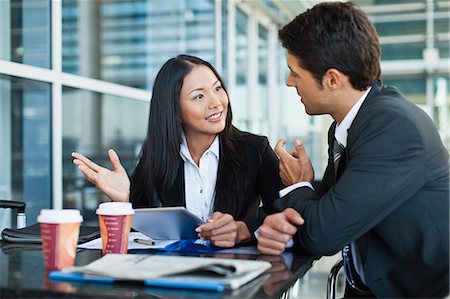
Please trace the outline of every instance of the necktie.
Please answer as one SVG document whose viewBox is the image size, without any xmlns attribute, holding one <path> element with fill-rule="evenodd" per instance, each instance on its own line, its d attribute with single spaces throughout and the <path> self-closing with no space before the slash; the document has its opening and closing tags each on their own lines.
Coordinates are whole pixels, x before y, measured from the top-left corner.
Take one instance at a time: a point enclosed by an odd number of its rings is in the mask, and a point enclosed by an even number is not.
<svg viewBox="0 0 450 299">
<path fill-rule="evenodd" d="M 356 290 L 363 294 L 367 293 L 368 290 L 365 284 L 364 275 L 360 258 L 359 253 L 356 249 L 357 249 L 356 245 L 353 241 L 350 245 L 345 245 L 342 251 L 345 272 L 348 283 Z M 333 157 L 335 175 L 337 181 L 337 171 L 342 153 L 344 149 L 344 147 L 335 137 L 332 151 Z M 352 255 L 352 252 L 357 254 L 355 256 Z"/>
<path fill-rule="evenodd" d="M 344 146 L 335 138 L 334 140 L 332 152 L 333 154 L 333 158 L 335 175 L 337 174 L 338 164 L 339 166 L 339 161 L 341 157 L 342 153 L 344 149 Z"/>
</svg>

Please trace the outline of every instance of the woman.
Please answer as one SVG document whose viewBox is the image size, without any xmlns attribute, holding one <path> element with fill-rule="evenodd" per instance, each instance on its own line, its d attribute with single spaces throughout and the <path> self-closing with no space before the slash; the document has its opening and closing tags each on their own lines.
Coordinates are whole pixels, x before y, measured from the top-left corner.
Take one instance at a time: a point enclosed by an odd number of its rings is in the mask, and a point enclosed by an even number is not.
<svg viewBox="0 0 450 299">
<path fill-rule="evenodd" d="M 274 212 L 272 204 L 278 196 L 278 191 L 284 187 L 279 176 L 278 159 L 269 145 L 267 138 L 240 131 L 232 125 L 232 114 L 228 96 L 222 80 L 215 69 L 207 62 L 192 56 L 180 55 L 167 61 L 158 73 L 154 84 L 151 102 L 147 135 L 142 148 L 138 165 L 130 181 L 116 154 L 112 149 L 107 152 L 114 167 L 113 172 L 97 165 L 79 153 L 73 153 L 74 162 L 90 182 L 94 184 L 113 201 L 132 201 L 134 208 L 166 206 L 184 206 L 191 212 L 208 221 L 196 229 L 200 237 L 212 241 L 214 245 L 222 247 L 231 247 L 239 242 L 255 240 L 253 233 L 262 223 L 265 214 Z M 263 204 L 262 209 L 258 208 L 261 200 Z"/>
</svg>

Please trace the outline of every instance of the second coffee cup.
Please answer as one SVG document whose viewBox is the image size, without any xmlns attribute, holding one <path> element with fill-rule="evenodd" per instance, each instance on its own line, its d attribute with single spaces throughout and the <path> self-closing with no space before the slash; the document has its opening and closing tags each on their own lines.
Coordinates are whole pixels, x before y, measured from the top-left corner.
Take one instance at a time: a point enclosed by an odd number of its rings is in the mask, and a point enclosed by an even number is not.
<svg viewBox="0 0 450 299">
<path fill-rule="evenodd" d="M 115 253 L 126 254 L 128 249 L 128 242 L 131 225 L 132 216 L 134 213 L 131 203 L 117 202 L 109 202 L 105 203 L 101 203 L 96 212 L 98 215 L 100 230 L 102 241 L 102 254 Z"/>
</svg>

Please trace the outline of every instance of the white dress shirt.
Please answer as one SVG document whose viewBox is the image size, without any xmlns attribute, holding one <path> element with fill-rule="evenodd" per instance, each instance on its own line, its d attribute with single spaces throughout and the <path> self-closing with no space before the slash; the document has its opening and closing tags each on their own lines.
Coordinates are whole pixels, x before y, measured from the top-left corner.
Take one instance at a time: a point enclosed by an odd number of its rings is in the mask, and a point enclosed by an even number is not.
<svg viewBox="0 0 450 299">
<path fill-rule="evenodd" d="M 183 133 L 182 138 L 182 143 L 180 147 L 180 154 L 184 162 L 185 197 L 186 206 L 187 210 L 205 221 L 211 218 L 213 209 L 219 160 L 219 139 L 217 136 L 209 149 L 205 151 L 199 161 L 198 167 L 192 158 L 188 148 L 186 139 Z"/>
<path fill-rule="evenodd" d="M 344 148 L 345 149 L 347 145 L 348 133 L 348 129 L 351 127 L 352 123 L 360 109 L 363 103 L 371 89 L 371 86 L 361 97 L 354 105 L 344 118 L 341 123 L 337 123 L 334 135 L 336 139 Z"/>
</svg>

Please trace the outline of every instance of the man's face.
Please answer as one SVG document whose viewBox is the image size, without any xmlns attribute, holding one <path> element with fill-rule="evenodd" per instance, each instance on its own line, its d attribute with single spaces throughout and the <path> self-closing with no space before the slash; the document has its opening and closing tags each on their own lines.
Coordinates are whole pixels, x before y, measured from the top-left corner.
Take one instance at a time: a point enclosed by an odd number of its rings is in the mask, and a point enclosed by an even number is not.
<svg viewBox="0 0 450 299">
<path fill-rule="evenodd" d="M 301 101 L 305 107 L 305 111 L 310 115 L 317 115 L 329 113 L 330 104 L 328 99 L 330 94 L 321 86 L 319 84 L 310 72 L 300 67 L 300 62 L 298 58 L 288 52 L 286 60 L 290 71 L 289 75 L 286 81 L 287 86 L 295 88 L 299 96 Z"/>
</svg>

